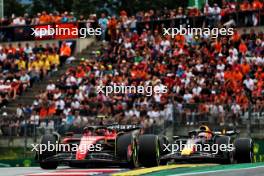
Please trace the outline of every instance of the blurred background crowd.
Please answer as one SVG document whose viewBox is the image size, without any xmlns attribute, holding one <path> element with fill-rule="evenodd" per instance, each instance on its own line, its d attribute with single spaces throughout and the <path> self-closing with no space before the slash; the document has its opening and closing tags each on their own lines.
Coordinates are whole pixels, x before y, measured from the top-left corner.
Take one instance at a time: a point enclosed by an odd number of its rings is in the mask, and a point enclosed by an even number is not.
<svg viewBox="0 0 264 176">
<path fill-rule="evenodd" d="M 87 124 L 101 124 L 117 122 L 121 124 L 142 124 L 146 129 L 154 125 L 159 126 L 167 125 L 176 122 L 182 125 L 195 125 L 202 121 L 207 121 L 212 124 L 236 126 L 242 124 L 243 118 L 252 115 L 258 119 L 264 116 L 264 38 L 263 31 L 255 28 L 245 28 L 241 30 L 235 27 L 245 26 L 250 27 L 262 25 L 261 17 L 264 13 L 262 0 L 246 1 L 239 2 L 221 1 L 221 4 L 215 3 L 206 4 L 201 8 L 181 8 L 173 9 L 165 8 L 140 11 L 130 14 L 125 9 L 114 15 L 103 12 L 98 15 L 92 14 L 86 17 L 82 15 L 78 16 L 71 12 L 50 12 L 44 11 L 32 16 L 27 15 L 21 16 L 14 15 L 2 19 L 0 25 L 4 27 L 19 25 L 34 25 L 54 23 L 65 23 L 78 22 L 87 27 L 93 26 L 102 28 L 103 33 L 98 39 L 102 44 L 87 58 L 82 58 L 78 66 L 69 68 L 55 81 L 50 80 L 45 89 L 36 96 L 32 105 L 18 104 L 16 112 L 11 119 L 3 109 L 1 125 L 3 135 L 11 135 L 6 128 L 13 129 L 12 135 L 24 135 L 25 125 L 32 136 L 34 129 L 55 129 L 62 133 L 69 130 L 77 130 Z M 74 54 L 64 41 L 60 46 L 55 44 L 43 46 L 38 44 L 31 46 L 27 44 L 14 47 L 10 44 L 0 44 L 0 105 L 4 110 L 11 98 L 15 99 L 30 87 L 44 79 L 48 79 L 64 65 L 67 59 Z M 175 27 L 189 24 L 201 27 L 234 27 L 234 36 L 220 36 L 214 39 L 209 36 L 178 35 L 174 38 L 162 35 L 164 26 Z M 168 92 L 164 94 L 160 93 L 155 93 L 150 97 L 135 93 L 127 94 L 112 94 L 108 96 L 97 92 L 97 86 L 112 84 L 139 86 L 168 86 Z M 237 12 L 243 12 L 242 18 L 238 18 Z"/>
<path fill-rule="evenodd" d="M 183 18 L 187 16 L 207 16 L 207 20 L 215 18 L 220 20 L 225 19 L 228 14 L 233 14 L 236 12 L 248 12 L 245 17 L 245 22 L 252 25 L 256 25 L 259 17 L 258 11 L 263 9 L 263 1 L 259 0 L 249 0 L 235 1 L 224 0 L 220 1 L 216 1 L 204 2 L 204 6 L 200 8 L 194 7 L 186 7 L 184 8 L 180 6 L 178 8 L 172 9 L 165 6 L 153 9 L 149 8 L 145 8 L 144 10 L 139 10 L 135 13 L 136 7 L 135 7 L 132 13 L 130 8 L 129 13 L 125 10 L 120 10 L 119 13 L 114 15 L 120 19 L 118 22 L 127 24 L 135 21 L 139 22 L 143 21 L 160 20 L 178 18 Z M 22 15 L 17 15 L 13 13 L 9 16 L 5 16 L 0 19 L 0 26 L 17 25 L 32 25 L 54 23 L 60 23 L 75 22 L 79 21 L 86 22 L 92 20 L 96 20 L 100 18 L 100 15 L 98 18 L 96 13 L 84 16 L 84 14 L 80 14 L 76 12 L 70 11 L 72 12 L 67 11 L 61 12 L 55 10 L 50 12 L 46 11 L 38 12 L 36 14 L 32 14 L 26 13 Z M 110 10 L 106 8 L 106 12 L 109 12 Z M 141 6 L 144 6 L 143 2 Z"/>
</svg>

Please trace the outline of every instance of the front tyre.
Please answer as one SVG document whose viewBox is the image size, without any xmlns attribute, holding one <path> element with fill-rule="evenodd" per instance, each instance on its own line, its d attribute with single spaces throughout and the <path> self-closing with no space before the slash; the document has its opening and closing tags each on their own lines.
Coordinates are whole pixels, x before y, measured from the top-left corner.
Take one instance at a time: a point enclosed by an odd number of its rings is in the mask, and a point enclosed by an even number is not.
<svg viewBox="0 0 264 176">
<path fill-rule="evenodd" d="M 46 161 L 44 160 L 55 155 L 56 154 L 56 150 L 52 151 L 44 150 L 46 151 L 41 151 L 43 152 L 38 154 L 39 156 L 39 163 L 41 168 L 44 169 L 56 169 L 58 166 L 58 162 L 52 161 Z M 54 135 L 44 135 L 41 140 L 41 145 L 46 145 L 47 148 L 48 146 L 49 145 L 54 145 L 55 147 L 57 139 L 56 138 Z"/>
<path fill-rule="evenodd" d="M 254 156 L 253 149 L 253 143 L 252 139 L 248 138 L 239 138 L 234 141 L 235 153 L 235 157 L 238 163 L 252 163 L 253 161 L 253 154 Z"/>
<path fill-rule="evenodd" d="M 134 168 L 138 167 L 138 147 L 136 138 L 130 133 L 126 134 L 124 134 L 118 137 L 116 143 L 116 152 L 117 156 L 123 160 L 126 160 L 127 162 L 127 166 L 130 168 Z"/>
</svg>

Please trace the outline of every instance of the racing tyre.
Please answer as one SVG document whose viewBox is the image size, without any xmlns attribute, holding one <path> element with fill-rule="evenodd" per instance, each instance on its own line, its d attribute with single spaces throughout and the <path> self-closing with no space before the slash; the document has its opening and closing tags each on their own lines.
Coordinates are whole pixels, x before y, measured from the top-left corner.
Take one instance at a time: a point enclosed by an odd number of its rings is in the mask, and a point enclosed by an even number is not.
<svg viewBox="0 0 264 176">
<path fill-rule="evenodd" d="M 253 149 L 253 143 L 252 139 L 248 138 L 239 138 L 234 141 L 235 153 L 235 157 L 238 163 L 252 163 L 253 159 L 253 154 L 254 156 Z"/>
<path fill-rule="evenodd" d="M 217 154 L 224 157 L 222 161 L 221 159 L 221 163 L 226 164 L 232 164 L 236 163 L 236 161 L 234 157 L 234 152 L 232 151 L 228 151 L 229 148 L 228 147 L 230 144 L 230 140 L 231 140 L 229 136 L 220 136 L 215 139 L 215 144 L 219 145 L 218 146 L 218 152 Z M 227 150 L 225 151 L 221 151 L 220 149 L 221 147 L 219 146 L 224 145 L 225 145 Z"/>
<path fill-rule="evenodd" d="M 46 161 L 42 161 L 45 159 L 51 157 L 56 154 L 56 151 L 55 150 L 51 151 L 48 151 L 47 148 L 44 152 L 43 150 L 42 153 L 39 153 L 39 163 L 41 168 L 44 169 L 56 169 L 58 166 L 58 162 Z M 41 140 L 41 143 L 39 144 L 46 145 L 48 148 L 48 145 L 54 145 L 55 147 L 56 143 L 56 137 L 53 135 L 44 135 Z"/>
<path fill-rule="evenodd" d="M 151 167 L 158 166 L 160 163 L 160 145 L 158 136 L 150 134 L 145 135 L 139 136 L 139 163 L 143 165 L 145 167 Z"/>
<path fill-rule="evenodd" d="M 128 134 L 124 134 L 118 137 L 116 143 L 116 152 L 117 156 L 121 158 L 122 160 L 126 160 L 127 162 L 127 166 L 130 168 L 134 168 L 138 167 L 138 147 L 136 138 L 130 133 Z"/>
<path fill-rule="evenodd" d="M 169 143 L 169 142 L 166 136 L 161 136 L 159 137 L 160 151 L 160 155 L 162 156 L 170 153 L 171 152 L 167 150 L 166 147 Z M 167 165 L 168 161 L 166 160 L 160 160 L 160 165 Z"/>
</svg>

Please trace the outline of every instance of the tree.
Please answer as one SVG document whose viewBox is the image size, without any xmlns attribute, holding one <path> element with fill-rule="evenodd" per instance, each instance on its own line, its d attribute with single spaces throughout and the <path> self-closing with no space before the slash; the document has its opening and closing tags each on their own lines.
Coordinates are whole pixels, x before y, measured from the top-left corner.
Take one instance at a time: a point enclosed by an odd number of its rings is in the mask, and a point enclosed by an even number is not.
<svg viewBox="0 0 264 176">
<path fill-rule="evenodd" d="M 72 11 L 73 5 L 74 0 L 33 0 L 32 7 L 32 14 L 35 14 L 42 11 L 54 12 L 55 11 L 61 12 L 68 11 Z"/>
<path fill-rule="evenodd" d="M 34 0 L 32 1 L 31 14 L 34 15 L 44 10 L 45 10 L 45 2 L 44 4 L 42 0 Z"/>
<path fill-rule="evenodd" d="M 92 13 L 96 13 L 97 7 L 103 6 L 103 3 L 105 3 L 101 0 L 74 0 L 73 5 L 72 7 L 74 12 L 79 15 L 83 15 L 87 17 Z"/>
<path fill-rule="evenodd" d="M 8 16 L 9 17 L 13 14 L 15 14 L 17 16 L 23 16 L 25 12 L 26 8 L 27 7 L 23 5 L 16 0 L 7 0 L 9 1 L 4 1 L 4 16 Z"/>
<path fill-rule="evenodd" d="M 161 10 L 165 8 L 172 9 L 182 6 L 180 7 L 187 7 L 188 1 L 178 0 L 154 0 L 156 1 L 150 0 L 121 0 L 119 10 L 125 10 L 130 14 L 134 14 L 139 11 L 143 11 L 151 9 L 156 10 Z"/>
</svg>

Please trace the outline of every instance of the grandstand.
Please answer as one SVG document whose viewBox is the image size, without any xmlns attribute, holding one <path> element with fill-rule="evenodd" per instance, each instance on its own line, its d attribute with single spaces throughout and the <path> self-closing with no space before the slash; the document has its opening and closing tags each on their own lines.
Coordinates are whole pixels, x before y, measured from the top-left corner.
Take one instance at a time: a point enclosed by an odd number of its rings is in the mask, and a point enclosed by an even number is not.
<svg viewBox="0 0 264 176">
<path fill-rule="evenodd" d="M 129 15 L 125 10 L 121 11 L 119 16 L 91 15 L 87 20 L 81 15 L 79 19 L 69 12 L 57 13 L 49 13 L 44 11 L 31 18 L 27 14 L 23 17 L 6 18 L 1 21 L 0 46 L 0 58 L 1 122 L 2 135 L 9 136 L 23 136 L 26 128 L 29 136 L 44 129 L 58 130 L 61 134 L 69 130 L 79 129 L 86 124 L 115 123 L 135 123 L 143 125 L 146 129 L 154 125 L 163 128 L 168 125 L 193 126 L 205 121 L 216 126 L 242 126 L 247 124 L 249 118 L 252 124 L 259 125 L 264 122 L 264 69 L 263 2 L 256 0 L 251 2 L 245 1 L 239 4 L 235 3 L 209 4 L 202 9 L 191 8 L 185 9 L 179 7 L 178 9 L 148 10 Z M 29 28 L 48 25 L 63 24 L 67 26 L 86 27 L 102 27 L 103 35 L 87 49 L 80 53 L 76 53 L 74 49 L 68 46 L 69 53 L 65 54 L 64 49 L 65 43 L 40 45 L 18 44 L 14 46 L 11 41 L 39 40 L 29 35 Z M 178 35 L 174 39 L 169 36 L 163 36 L 162 27 L 176 27 L 180 25 L 189 25 L 193 27 L 232 27 L 236 28 L 233 36 L 220 36 L 216 39 L 206 36 Z M 113 85 L 114 83 L 122 85 L 147 86 L 151 85 L 168 87 L 168 92 L 164 94 L 155 94 L 150 97 L 137 94 L 112 94 L 108 96 L 101 93 L 97 94 L 96 88 L 101 85 Z M 62 40 L 57 36 L 47 36 L 48 40 Z M 70 40 L 72 36 L 68 36 L 65 40 Z M 72 55 L 77 60 L 71 61 Z M 107 118 L 96 118 L 102 115 Z"/>
</svg>

